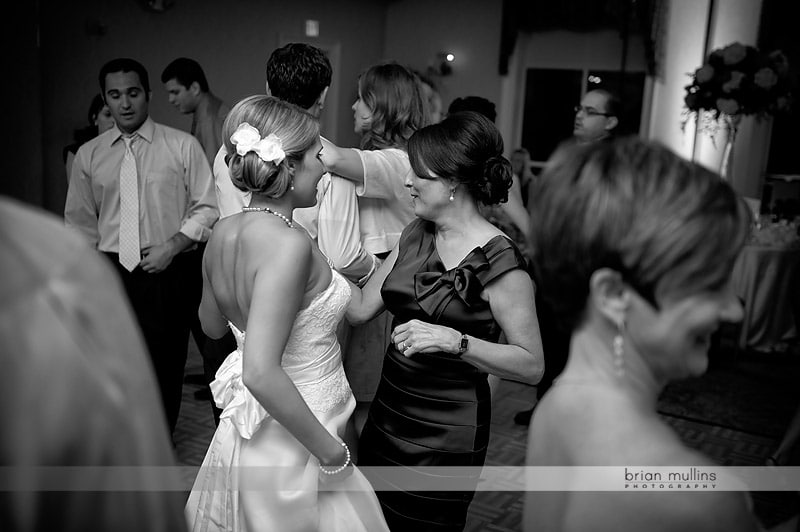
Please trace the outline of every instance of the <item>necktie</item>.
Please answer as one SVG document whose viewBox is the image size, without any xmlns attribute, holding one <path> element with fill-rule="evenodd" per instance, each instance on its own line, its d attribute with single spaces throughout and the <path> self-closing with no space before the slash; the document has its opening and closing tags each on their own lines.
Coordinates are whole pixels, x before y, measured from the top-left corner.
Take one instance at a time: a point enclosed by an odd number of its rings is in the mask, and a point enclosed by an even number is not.
<svg viewBox="0 0 800 532">
<path fill-rule="evenodd" d="M 139 194 L 136 164 L 131 147 L 134 137 L 122 137 L 125 144 L 125 152 L 120 172 L 120 209 L 119 232 L 119 263 L 129 271 L 133 271 L 140 261 L 139 214 Z"/>
</svg>

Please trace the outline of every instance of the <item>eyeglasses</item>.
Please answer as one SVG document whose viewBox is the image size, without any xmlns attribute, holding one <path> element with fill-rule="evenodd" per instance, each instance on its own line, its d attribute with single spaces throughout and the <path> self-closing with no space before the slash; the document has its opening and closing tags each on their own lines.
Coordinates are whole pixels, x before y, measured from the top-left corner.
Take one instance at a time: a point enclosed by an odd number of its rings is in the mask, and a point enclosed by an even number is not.
<svg viewBox="0 0 800 532">
<path fill-rule="evenodd" d="M 612 116 L 608 113 L 602 112 L 596 109 L 591 107 L 587 107 L 576 105 L 573 109 L 576 114 L 583 112 L 587 116 L 606 116 L 604 117 Z"/>
</svg>

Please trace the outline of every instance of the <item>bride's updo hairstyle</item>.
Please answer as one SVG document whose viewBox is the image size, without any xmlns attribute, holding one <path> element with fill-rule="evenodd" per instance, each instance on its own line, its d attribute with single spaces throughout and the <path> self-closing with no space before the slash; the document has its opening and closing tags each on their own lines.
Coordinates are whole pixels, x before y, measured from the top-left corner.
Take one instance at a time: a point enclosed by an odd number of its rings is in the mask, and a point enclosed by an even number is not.
<svg viewBox="0 0 800 532">
<path fill-rule="evenodd" d="M 245 98 L 236 104 L 225 119 L 222 130 L 224 145 L 228 153 L 227 160 L 232 183 L 241 190 L 274 198 L 280 198 L 291 186 L 289 163 L 299 164 L 307 150 L 311 148 L 319 137 L 319 126 L 317 120 L 307 112 L 294 105 L 266 95 L 256 95 Z M 237 147 L 230 138 L 244 122 L 258 130 L 262 139 L 272 134 L 280 139 L 285 158 L 279 162 L 265 161 L 254 151 L 249 151 L 243 155 L 237 154 Z"/>
<path fill-rule="evenodd" d="M 480 204 L 491 205 L 508 201 L 508 192 L 512 183 L 512 170 L 510 162 L 503 156 L 503 140 L 495 125 L 485 117 L 475 112 L 468 111 L 455 113 L 439 123 L 428 126 L 417 131 L 409 140 L 408 151 L 411 166 L 416 175 L 423 176 L 433 175 L 451 181 L 456 184 L 465 186 L 470 195 Z"/>
</svg>

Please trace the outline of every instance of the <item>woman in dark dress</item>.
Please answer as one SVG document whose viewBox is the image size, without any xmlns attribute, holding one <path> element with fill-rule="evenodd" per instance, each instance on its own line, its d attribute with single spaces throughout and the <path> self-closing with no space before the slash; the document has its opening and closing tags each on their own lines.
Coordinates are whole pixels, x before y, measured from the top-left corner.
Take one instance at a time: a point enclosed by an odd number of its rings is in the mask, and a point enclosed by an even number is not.
<svg viewBox="0 0 800 532">
<path fill-rule="evenodd" d="M 483 116 L 470 112 L 453 115 L 440 123 L 419 130 L 409 139 L 409 155 L 413 171 L 406 179 L 417 219 L 408 225 L 390 256 L 361 292 L 356 290 L 348 312 L 349 321 L 364 322 L 386 307 L 394 316 L 392 340 L 386 354 L 380 384 L 359 443 L 359 466 L 390 466 L 419 467 L 442 466 L 482 467 L 489 440 L 491 408 L 488 373 L 535 384 L 543 373 L 543 358 L 531 281 L 525 270 L 525 260 L 510 239 L 481 216 L 478 205 L 505 201 L 511 181 L 510 163 L 502 156 L 503 140 L 494 125 Z M 473 476 L 451 480 L 448 485 L 464 491 L 407 491 L 401 488 L 379 491 L 378 495 L 391 530 L 462 530 L 477 479 Z M 398 481 L 389 474 L 378 478 L 372 468 L 373 482 L 382 489 Z M 416 470 L 413 479 L 416 490 L 425 485 L 426 473 Z M 439 473 L 435 480 L 447 482 Z"/>
</svg>

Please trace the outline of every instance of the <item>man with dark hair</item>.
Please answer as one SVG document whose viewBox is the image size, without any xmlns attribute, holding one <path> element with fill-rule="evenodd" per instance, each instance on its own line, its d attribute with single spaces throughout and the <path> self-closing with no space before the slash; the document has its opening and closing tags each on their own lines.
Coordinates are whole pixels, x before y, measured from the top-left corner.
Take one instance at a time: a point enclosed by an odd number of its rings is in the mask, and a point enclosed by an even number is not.
<svg viewBox="0 0 800 532">
<path fill-rule="evenodd" d="M 580 104 L 575 107 L 575 116 L 573 133 L 575 140 L 579 143 L 588 143 L 612 138 L 619 123 L 619 115 L 620 100 L 611 92 L 604 89 L 596 89 L 587 92 L 581 100 Z"/>
<path fill-rule="evenodd" d="M 353 182 L 326 173 L 319 182 L 317 204 L 313 207 L 294 210 L 294 220 L 305 229 L 317 242 L 323 253 L 331 260 L 338 271 L 355 282 L 364 282 L 378 267 L 371 254 L 365 251 L 360 239 L 358 205 Z M 274 51 L 267 62 L 267 92 L 271 95 L 304 108 L 314 116 L 319 116 L 323 109 L 332 75 L 332 69 L 329 61 L 322 50 L 304 43 L 290 43 Z M 232 184 L 225 158 L 227 154 L 224 144 L 215 158 L 213 170 L 217 191 L 218 204 L 222 218 L 239 212 L 250 202 L 250 195 L 238 189 Z"/>
<path fill-rule="evenodd" d="M 304 43 L 290 43 L 273 51 L 267 63 L 266 80 L 266 92 L 270 95 L 303 108 L 313 115 L 319 117 L 323 109 L 332 76 L 332 69 L 329 61 L 322 50 Z M 232 184 L 225 159 L 227 152 L 223 144 L 214 160 L 213 167 L 217 196 L 221 218 L 240 212 L 243 207 L 249 205 L 250 195 L 238 189 Z M 309 233 L 316 238 L 316 216 L 311 215 L 307 217 L 301 215 L 302 220 L 298 220 Z M 300 210 L 309 211 L 316 208 Z"/>
<path fill-rule="evenodd" d="M 495 122 L 497 114 L 495 104 L 488 99 L 478 96 L 467 96 L 457 98 L 451 103 L 448 109 L 448 115 L 464 111 L 474 111 L 484 116 L 493 122 Z"/>
<path fill-rule="evenodd" d="M 307 110 L 313 115 L 318 117 L 322 111 L 332 77 L 332 69 L 329 61 L 322 51 L 310 45 L 302 43 L 290 43 L 281 48 L 276 49 L 269 58 L 266 71 L 266 90 L 268 94 Z"/>
<path fill-rule="evenodd" d="M 190 323 L 197 314 L 201 286 L 195 282 L 202 261 L 196 243 L 206 241 L 218 216 L 208 162 L 198 141 L 189 134 L 154 122 L 149 116 L 150 87 L 147 72 L 141 64 L 131 59 L 123 58 L 110 61 L 101 68 L 99 78 L 101 93 L 115 120 L 116 126 L 83 145 L 76 154 L 65 205 L 65 223 L 80 233 L 115 264 L 145 339 L 156 374 L 170 431 L 174 430 L 180 407 L 184 367 L 186 363 Z"/>
<path fill-rule="evenodd" d="M 169 103 L 176 107 L 182 114 L 193 114 L 191 133 L 197 138 L 204 150 L 210 164 L 213 164 L 214 157 L 222 143 L 221 136 L 222 124 L 230 109 L 222 100 L 211 93 L 206 77 L 200 65 L 194 60 L 182 57 L 174 60 L 165 68 L 161 76 L 161 80 L 165 85 L 169 98 Z"/>
<path fill-rule="evenodd" d="M 222 125 L 230 109 L 221 99 L 211 93 L 205 73 L 197 61 L 189 58 L 181 57 L 170 62 L 162 73 L 161 80 L 165 85 L 170 103 L 184 114 L 192 114 L 191 134 L 195 136 L 202 146 L 210 165 L 212 165 L 216 154 L 222 143 Z M 194 317 L 191 327 L 192 335 L 204 359 L 204 366 L 208 366 L 208 358 L 215 360 L 226 356 L 235 349 L 235 340 L 231 334 L 219 340 L 210 339 L 203 332 L 198 316 Z M 206 387 L 195 392 L 195 398 L 210 400 L 215 421 L 218 422 L 221 411 L 216 406 L 211 396 L 210 388 Z M 204 384 L 210 380 L 208 376 L 188 375 L 187 383 L 195 379 Z M 201 272 L 197 271 L 198 281 L 202 286 Z M 200 244 L 200 253 L 204 252 L 204 244 Z M 215 372 L 218 366 L 212 363 Z"/>
</svg>

